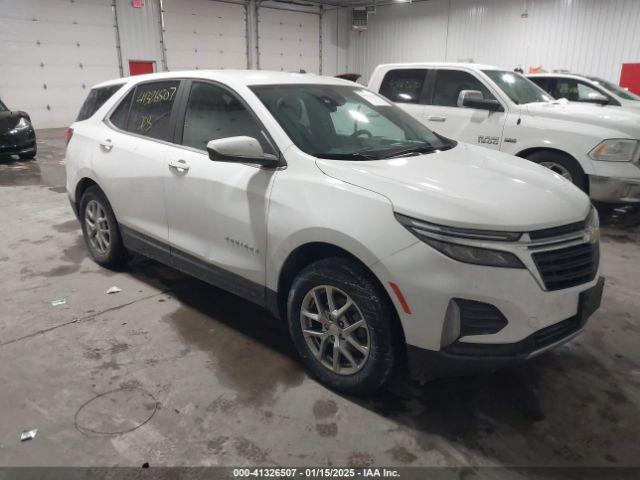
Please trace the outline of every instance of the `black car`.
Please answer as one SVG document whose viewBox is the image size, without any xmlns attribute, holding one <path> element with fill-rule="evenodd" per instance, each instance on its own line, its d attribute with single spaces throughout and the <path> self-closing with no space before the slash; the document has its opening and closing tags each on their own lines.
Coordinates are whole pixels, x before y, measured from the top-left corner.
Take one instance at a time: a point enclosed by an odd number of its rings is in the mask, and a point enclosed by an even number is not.
<svg viewBox="0 0 640 480">
<path fill-rule="evenodd" d="M 11 111 L 0 100 L 0 156 L 11 155 L 17 155 L 22 159 L 31 159 L 35 157 L 37 152 L 35 132 L 31 123 L 29 115 L 23 111 Z"/>
</svg>

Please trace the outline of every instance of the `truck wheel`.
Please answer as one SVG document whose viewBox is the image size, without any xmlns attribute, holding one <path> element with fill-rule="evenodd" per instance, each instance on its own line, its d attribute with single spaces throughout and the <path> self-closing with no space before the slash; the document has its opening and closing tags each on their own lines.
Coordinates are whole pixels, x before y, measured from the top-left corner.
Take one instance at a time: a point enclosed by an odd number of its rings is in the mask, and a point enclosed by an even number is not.
<svg viewBox="0 0 640 480">
<path fill-rule="evenodd" d="M 578 162 L 569 156 L 558 152 L 550 151 L 538 151 L 527 156 L 526 159 L 545 167 L 566 178 L 583 191 L 587 193 L 587 177 Z"/>
<path fill-rule="evenodd" d="M 292 340 L 303 362 L 312 375 L 331 388 L 347 394 L 361 395 L 378 390 L 388 382 L 397 365 L 400 351 L 399 335 L 394 327 L 395 313 L 381 289 L 368 271 L 354 261 L 342 258 L 328 258 L 311 264 L 301 271 L 294 281 L 288 297 L 287 320 Z"/>
<path fill-rule="evenodd" d="M 94 261 L 104 267 L 113 269 L 122 265 L 127 260 L 127 253 L 123 244 L 118 224 L 109 202 L 103 192 L 96 186 L 91 186 L 83 194 L 80 204 L 80 219 L 84 238 L 90 254 Z"/>
</svg>

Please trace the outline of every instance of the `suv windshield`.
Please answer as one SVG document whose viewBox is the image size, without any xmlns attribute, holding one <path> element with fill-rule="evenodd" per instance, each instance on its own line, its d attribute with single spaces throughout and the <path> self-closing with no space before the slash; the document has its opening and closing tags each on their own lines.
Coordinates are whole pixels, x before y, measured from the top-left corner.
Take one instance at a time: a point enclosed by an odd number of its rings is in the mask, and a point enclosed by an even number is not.
<svg viewBox="0 0 640 480">
<path fill-rule="evenodd" d="M 311 155 L 321 158 L 355 160 L 373 160 L 414 153 L 424 153 L 451 148 L 456 143 L 434 133 L 401 109 L 375 93 L 356 86 L 300 84 L 290 85 L 271 85 L 250 87 L 275 118 L 298 148 Z"/>
<path fill-rule="evenodd" d="M 585 77 L 607 90 L 626 100 L 640 101 L 640 96 L 636 95 L 633 93 L 613 83 L 597 77 Z"/>
<path fill-rule="evenodd" d="M 531 81 L 518 73 L 506 71 L 492 70 L 484 70 L 483 72 L 492 80 L 496 83 L 499 88 L 515 103 L 519 105 L 537 102 L 546 102 L 553 101 L 553 98 Z"/>
</svg>

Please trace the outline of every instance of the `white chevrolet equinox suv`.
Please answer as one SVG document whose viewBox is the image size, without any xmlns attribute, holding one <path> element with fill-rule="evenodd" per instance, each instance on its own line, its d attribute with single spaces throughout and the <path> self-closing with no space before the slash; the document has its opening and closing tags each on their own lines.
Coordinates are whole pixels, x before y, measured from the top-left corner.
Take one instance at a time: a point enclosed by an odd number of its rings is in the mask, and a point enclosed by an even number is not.
<svg viewBox="0 0 640 480">
<path fill-rule="evenodd" d="M 599 276 L 598 216 L 585 194 L 561 176 L 528 161 L 499 152 L 452 141 L 433 132 L 385 98 L 351 82 L 305 74 L 256 71 L 199 71 L 156 74 L 106 82 L 93 88 L 78 119 L 67 132 L 67 191 L 81 224 L 90 256 L 103 267 L 115 267 L 126 260 L 128 251 L 140 253 L 264 306 L 285 322 L 301 360 L 315 377 L 336 390 L 359 395 L 376 390 L 405 368 L 419 380 L 520 362 L 573 338 L 600 304 L 604 281 Z"/>
</svg>

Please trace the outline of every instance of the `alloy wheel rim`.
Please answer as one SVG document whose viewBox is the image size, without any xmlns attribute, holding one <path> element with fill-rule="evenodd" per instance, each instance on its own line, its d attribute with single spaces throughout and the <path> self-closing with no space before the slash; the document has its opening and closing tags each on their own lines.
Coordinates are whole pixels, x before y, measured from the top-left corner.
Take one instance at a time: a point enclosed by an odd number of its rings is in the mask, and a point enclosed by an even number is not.
<svg viewBox="0 0 640 480">
<path fill-rule="evenodd" d="M 365 318 L 358 306 L 348 294 L 338 288 L 328 285 L 322 285 L 313 288 L 303 298 L 300 315 L 300 320 L 303 336 L 308 347 L 316 359 L 326 368 L 339 375 L 351 375 L 361 370 L 366 363 L 369 356 L 370 346 L 370 340 L 369 329 Z"/>
<path fill-rule="evenodd" d="M 555 162 L 549 161 L 541 162 L 540 165 L 545 167 L 560 175 L 573 183 L 573 179 L 571 174 L 566 167 Z"/>
<path fill-rule="evenodd" d="M 88 202 L 85 211 L 85 222 L 88 240 L 91 247 L 94 251 L 100 255 L 104 255 L 109 252 L 111 240 L 111 235 L 110 228 L 105 208 L 98 201 L 92 200 Z"/>
</svg>

